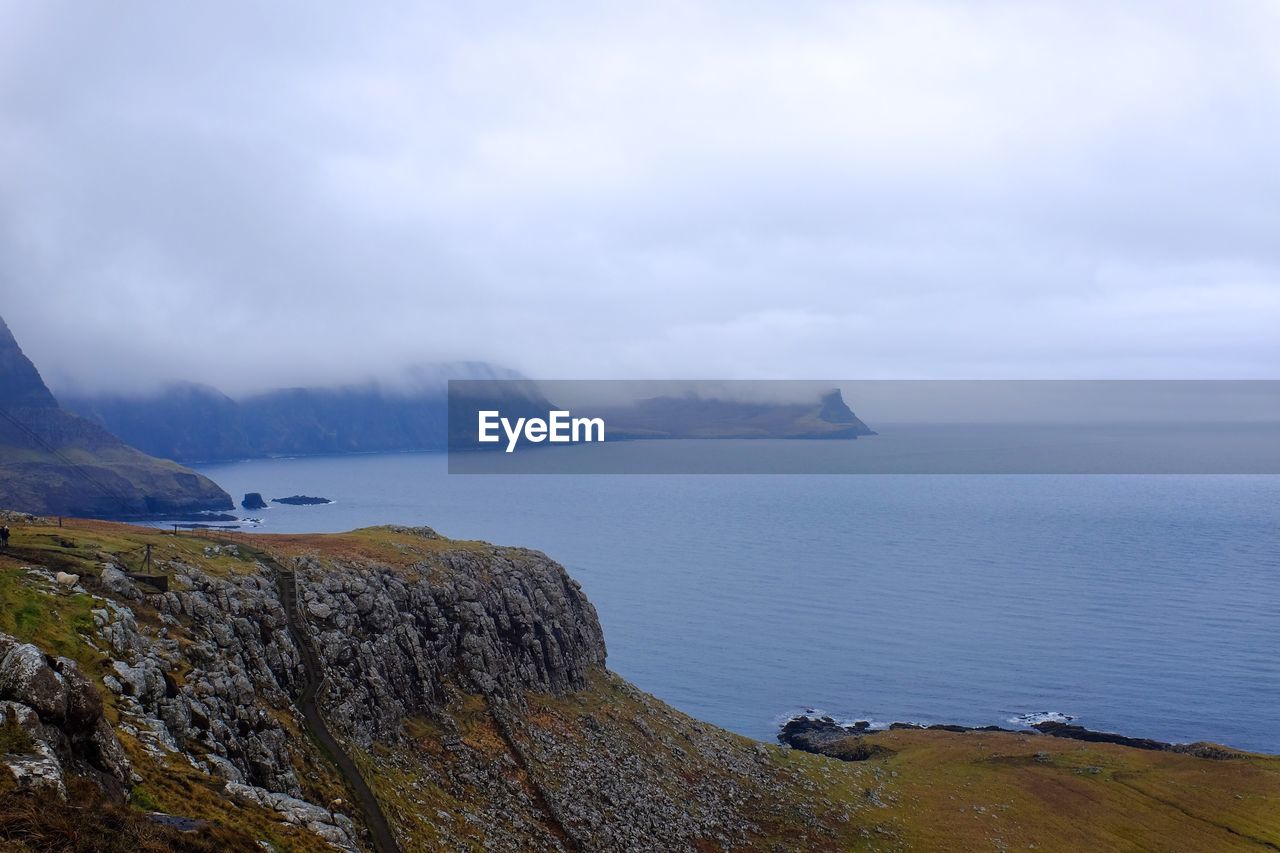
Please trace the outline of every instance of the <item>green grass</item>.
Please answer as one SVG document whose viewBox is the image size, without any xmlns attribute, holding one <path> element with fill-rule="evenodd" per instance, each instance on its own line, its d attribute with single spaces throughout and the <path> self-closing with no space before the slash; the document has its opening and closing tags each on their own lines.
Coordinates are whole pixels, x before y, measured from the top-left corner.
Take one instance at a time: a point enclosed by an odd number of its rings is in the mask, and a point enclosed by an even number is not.
<svg viewBox="0 0 1280 853">
<path fill-rule="evenodd" d="M 139 785 L 132 788 L 130 795 L 130 802 L 134 807 L 144 811 L 159 811 L 159 805 L 143 785 Z"/>
<path fill-rule="evenodd" d="M 94 627 L 92 614 L 93 600 L 89 595 L 58 590 L 48 591 L 41 589 L 42 583 L 31 577 L 20 567 L 0 564 L 0 631 L 11 635 L 23 642 L 33 643 L 48 653 L 70 657 L 83 667 L 99 662 L 101 656 L 81 640 L 80 634 L 92 634 Z"/>
<path fill-rule="evenodd" d="M 35 743 L 31 736 L 18 722 L 15 714 L 7 714 L 4 723 L 0 725 L 0 754 L 29 754 L 35 752 Z"/>
</svg>

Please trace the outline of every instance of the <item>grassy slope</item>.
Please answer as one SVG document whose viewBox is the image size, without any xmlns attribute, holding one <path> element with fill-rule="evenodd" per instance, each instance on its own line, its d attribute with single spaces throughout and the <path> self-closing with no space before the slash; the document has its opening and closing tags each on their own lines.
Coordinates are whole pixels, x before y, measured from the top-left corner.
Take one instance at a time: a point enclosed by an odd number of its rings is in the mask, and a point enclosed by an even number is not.
<svg viewBox="0 0 1280 853">
<path fill-rule="evenodd" d="M 890 758 L 869 762 L 879 766 L 883 820 L 901 828 L 903 838 L 919 848 L 959 848 L 1068 849 L 1217 850 L 1280 849 L 1280 758 L 1242 754 L 1235 760 L 1212 760 L 1179 754 L 1021 734 L 896 731 L 873 735 L 873 742 L 895 751 Z"/>
<path fill-rule="evenodd" d="M 870 737 L 892 753 L 869 761 L 847 763 L 770 746 L 760 751 L 752 741 L 692 720 L 602 671 L 590 689 L 567 697 L 532 696 L 522 732 L 547 731 L 589 756 L 599 739 L 582 720 L 597 720 L 638 755 L 660 755 L 659 747 L 696 731 L 731 759 L 765 762 L 770 784 L 753 786 L 743 812 L 762 828 L 752 842 L 753 849 L 1087 849 L 1280 850 L 1280 757 L 1246 755 L 1223 761 L 1023 734 L 896 731 Z M 138 568 L 140 546 L 151 542 L 156 560 L 178 559 L 217 574 L 252 571 L 252 563 L 223 554 L 206 558 L 207 538 L 102 522 L 69 521 L 64 528 L 16 525 L 10 553 L 0 555 L 0 630 L 78 660 L 91 676 L 100 679 L 108 660 L 82 639 L 91 624 L 89 595 L 45 594 L 23 566 L 36 565 L 93 575 L 98 553 L 125 554 L 126 568 Z M 146 807 L 214 820 L 237 838 L 270 838 L 286 849 L 307 849 L 315 838 L 277 823 L 270 814 L 229 804 L 212 781 L 178 759 L 161 768 L 126 737 L 122 738 L 144 780 L 137 793 Z M 436 830 L 422 815 L 461 814 L 469 804 L 458 799 L 485 797 L 483 786 L 459 792 L 416 783 L 429 768 L 452 760 L 431 720 L 410 720 L 406 731 L 420 748 L 411 755 L 363 756 L 384 806 L 402 828 L 417 834 L 417 849 L 429 849 Z M 242 536 L 247 543 L 282 556 L 304 553 L 408 568 L 430 553 L 459 548 L 488 551 L 489 545 L 436 540 L 379 528 L 331 536 Z M 449 708 L 469 747 L 496 755 L 505 747 L 481 699 L 457 692 Z M 706 757 L 706 750 L 675 761 L 654 759 L 661 781 L 673 790 L 712 783 L 733 763 Z M 551 762 L 506 771 L 514 785 L 528 785 L 531 772 L 552 788 L 563 769 Z M 308 771 L 317 801 L 337 793 L 337 783 L 322 766 Z M 459 822 L 455 834 L 468 833 L 480 845 L 482 829 Z M 133 605 L 141 623 L 152 617 L 145 605 Z"/>
</svg>

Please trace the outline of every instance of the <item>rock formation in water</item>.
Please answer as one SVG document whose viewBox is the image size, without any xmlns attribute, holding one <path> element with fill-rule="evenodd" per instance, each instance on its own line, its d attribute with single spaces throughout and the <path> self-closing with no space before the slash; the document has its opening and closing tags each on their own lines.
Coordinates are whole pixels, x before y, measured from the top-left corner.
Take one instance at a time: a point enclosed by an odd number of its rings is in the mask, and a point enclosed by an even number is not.
<svg viewBox="0 0 1280 853">
<path fill-rule="evenodd" d="M 0 506 L 38 513 L 119 517 L 184 513 L 232 508 L 231 498 L 209 479 L 173 462 L 152 458 L 128 446 L 100 426 L 61 409 L 30 360 L 24 354 L 6 325 L 0 318 Z"/>
</svg>

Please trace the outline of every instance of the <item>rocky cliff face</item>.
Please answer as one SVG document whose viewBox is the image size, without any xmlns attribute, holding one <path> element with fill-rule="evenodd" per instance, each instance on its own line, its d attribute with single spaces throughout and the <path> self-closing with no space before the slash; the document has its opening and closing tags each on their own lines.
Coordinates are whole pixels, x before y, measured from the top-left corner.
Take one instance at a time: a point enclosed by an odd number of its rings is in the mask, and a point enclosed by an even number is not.
<svg viewBox="0 0 1280 853">
<path fill-rule="evenodd" d="M 138 516 L 232 508 L 231 498 L 212 481 L 174 463 L 150 457 L 131 448 L 98 425 L 62 410 L 4 323 L 0 319 L 0 505 L 37 513 L 112 516 Z"/>
<path fill-rule="evenodd" d="M 289 631 L 275 576 L 280 570 L 295 573 L 299 599 L 328 680 L 326 715 L 340 734 L 362 748 L 397 738 L 404 718 L 442 705 L 449 684 L 490 696 L 517 697 L 524 691 L 565 692 L 584 687 L 588 670 L 603 663 L 606 652 L 593 608 L 561 568 L 539 553 L 508 549 L 422 551 L 433 558 L 396 572 L 390 565 L 305 554 L 275 557 L 243 545 L 208 545 L 210 555 L 244 562 L 239 572 L 220 577 L 179 559 L 164 565 L 174 576 L 171 591 L 152 595 L 113 565 L 103 565 L 99 582 L 118 598 L 153 606 L 163 627 L 154 637 L 140 630 L 128 606 L 93 611 L 116 659 L 103 683 L 122 697 L 120 706 L 154 732 L 156 743 L 196 742 L 206 749 L 212 766 L 230 778 L 297 795 L 301 793 L 287 729 L 274 712 L 289 708 L 303 678 L 301 650 Z M 428 531 L 404 531 L 397 540 L 412 555 L 414 538 L 437 542 Z M 184 671 L 181 686 L 164 674 Z"/>
<path fill-rule="evenodd" d="M 86 774 L 110 782 L 152 808 L 233 828 L 286 849 L 314 850 L 317 838 L 340 849 L 393 849 L 377 840 L 380 825 L 401 849 L 595 850 L 739 845 L 782 821 L 828 821 L 825 833 L 849 818 L 846 804 L 796 805 L 817 792 L 776 766 L 777 749 L 766 749 L 682 716 L 606 672 L 604 642 L 593 606 L 563 569 L 539 552 L 444 540 L 428 529 L 382 528 L 335 536 L 240 536 L 235 541 L 171 535 L 103 522 L 74 522 L 62 529 L 30 519 L 15 525 L 14 549 L 0 557 L 0 597 L 37 615 L 21 628 L 48 648 L 75 649 L 74 656 L 54 657 L 14 636 L 0 644 L 0 693 L 45 747 L 0 759 L 0 788 L 8 765 L 13 785 L 59 795 Z M 99 711 L 70 713 L 59 698 L 35 700 L 33 691 L 8 685 L 62 677 L 68 697 L 100 694 Z M 147 543 L 168 590 L 131 575 Z M 57 583 L 58 569 L 76 569 L 73 585 Z M 313 699 L 322 733 L 307 712 Z"/>
</svg>

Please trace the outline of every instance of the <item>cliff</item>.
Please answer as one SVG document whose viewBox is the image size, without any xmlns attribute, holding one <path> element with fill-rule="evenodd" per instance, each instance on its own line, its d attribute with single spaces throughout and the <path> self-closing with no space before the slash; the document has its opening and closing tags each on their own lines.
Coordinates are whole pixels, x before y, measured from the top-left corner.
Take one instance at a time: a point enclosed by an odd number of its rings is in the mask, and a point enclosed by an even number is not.
<svg viewBox="0 0 1280 853">
<path fill-rule="evenodd" d="M 246 535 L 214 539 L 102 522 L 73 521 L 63 528 L 13 516 L 14 540 L 0 556 L 0 779 L 0 839 L 46 840 L 76 814 L 80 833 L 100 832 L 109 819 L 114 849 L 260 850 L 262 841 L 276 849 L 721 850 L 973 849 L 976 844 L 1065 849 L 1069 841 L 1228 850 L 1253 838 L 1280 840 L 1280 771 L 1274 760 L 1236 754 L 1219 761 L 1017 734 L 998 741 L 936 732 L 887 732 L 883 755 L 850 763 L 749 741 L 683 715 L 607 672 L 602 632 L 592 605 L 562 568 L 539 552 L 443 539 L 428 528 L 378 528 L 324 536 Z M 1191 790 L 1193 807 L 1215 815 L 1215 825 L 1180 813 Z M 136 578 L 149 545 L 152 580 Z M 79 575 L 71 587 L 56 582 L 58 570 Z M 82 799 L 97 803 L 89 816 L 73 807 Z M 1143 765 L 1149 755 L 1174 764 Z"/>
<path fill-rule="evenodd" d="M 345 848 L 371 844 L 377 816 L 363 813 L 356 788 L 318 744 L 302 704 L 318 675 L 325 687 L 313 693 L 323 723 L 374 795 L 379 811 L 403 849 L 428 850 L 486 845 L 501 850 L 621 849 L 645 845 L 673 849 L 746 842 L 785 831 L 835 839 L 849 807 L 833 800 L 811 804 L 803 778 L 788 771 L 778 748 L 766 748 L 682 716 L 606 672 L 604 640 L 593 607 L 563 569 L 538 552 L 442 539 L 427 529 L 382 528 L 330 536 L 243 536 L 218 542 L 101 522 L 73 522 L 64 528 L 18 523 L 12 549 L 0 558 L 4 579 L 0 631 L 72 661 L 97 685 L 126 756 L 133 800 L 147 808 L 237 828 L 248 850 L 261 838 L 286 849 L 313 850 L 317 835 Z M 169 590 L 129 579 L 147 543 Z M 79 573 L 79 587 L 65 593 L 49 580 L 57 569 Z M 325 807 L 337 798 L 347 803 L 330 817 Z M 57 789 L 26 774 L 23 785 Z M 26 694 L 8 691 L 5 701 L 28 702 Z"/>
<path fill-rule="evenodd" d="M 210 480 L 172 462 L 152 458 L 128 446 L 96 424 L 62 410 L 5 324 L 0 318 L 0 505 L 38 513 L 102 516 L 138 516 L 232 508 L 231 498 Z"/>
<path fill-rule="evenodd" d="M 605 410 L 601 413 L 609 425 L 609 438 L 617 439 L 854 439 L 875 434 L 846 404 L 839 389 L 832 389 L 811 402 L 753 402 L 711 398 L 663 396 L 638 401 L 634 404 Z"/>
</svg>

